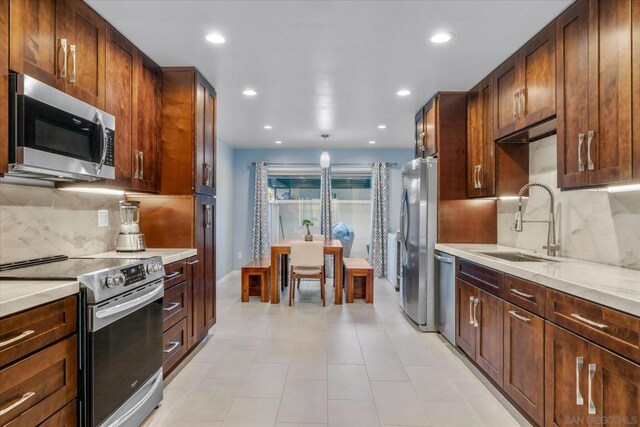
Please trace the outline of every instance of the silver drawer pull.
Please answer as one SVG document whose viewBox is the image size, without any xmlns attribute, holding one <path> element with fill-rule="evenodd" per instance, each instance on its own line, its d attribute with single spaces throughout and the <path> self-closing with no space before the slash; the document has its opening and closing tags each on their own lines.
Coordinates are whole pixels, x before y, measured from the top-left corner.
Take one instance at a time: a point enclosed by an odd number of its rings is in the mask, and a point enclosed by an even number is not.
<svg viewBox="0 0 640 427">
<path fill-rule="evenodd" d="M 165 276 L 165 280 L 168 280 L 173 278 L 176 277 L 182 273 L 179 271 L 177 271 Z"/>
<path fill-rule="evenodd" d="M 609 327 L 605 324 L 599 323 L 586 318 L 577 313 L 572 313 L 571 316 L 572 317 L 587 324 L 595 327 L 601 329 L 606 329 Z"/>
<path fill-rule="evenodd" d="M 588 364 L 589 369 L 588 372 L 589 373 L 588 382 L 588 414 L 592 415 L 596 414 L 596 407 L 593 401 L 592 396 L 592 382 L 595 375 L 596 369 L 596 364 Z"/>
<path fill-rule="evenodd" d="M 199 260 L 195 260 L 193 261 L 189 261 L 188 260 L 187 265 L 194 265 L 199 263 Z"/>
<path fill-rule="evenodd" d="M 26 392 L 28 393 L 24 393 L 22 397 L 17 401 L 12 404 L 1 410 L 0 411 L 0 416 L 4 415 L 5 414 L 19 406 L 35 395 L 35 392 Z"/>
<path fill-rule="evenodd" d="M 163 311 L 171 311 L 180 306 L 182 304 L 178 302 L 174 302 L 169 304 L 165 307 L 163 307 Z"/>
<path fill-rule="evenodd" d="M 19 335 L 13 338 L 0 342 L 0 347 L 3 347 L 25 338 L 26 337 L 34 333 L 36 331 L 32 330 L 26 330 Z"/>
<path fill-rule="evenodd" d="M 474 296 L 473 307 L 473 311 L 474 327 L 479 327 L 479 323 L 477 319 L 476 312 L 477 307 L 480 301 L 479 298 L 475 297 Z"/>
<path fill-rule="evenodd" d="M 163 349 L 163 353 L 170 353 L 174 351 L 180 344 L 180 342 L 174 341 L 173 342 L 169 342 L 170 346 L 166 349 Z"/>
<path fill-rule="evenodd" d="M 584 358 L 582 356 L 578 356 L 577 358 L 576 356 L 576 405 L 582 405 L 584 404 L 584 400 L 581 394 L 580 389 L 580 372 L 582 368 L 584 362 Z"/>
<path fill-rule="evenodd" d="M 509 311 L 510 314 L 514 317 L 525 322 L 531 322 L 531 319 L 526 317 L 519 314 L 515 311 Z"/>
<path fill-rule="evenodd" d="M 469 323 L 474 326 L 473 309 L 474 297 L 470 295 L 469 300 Z"/>
<path fill-rule="evenodd" d="M 511 293 L 524 298 L 532 300 L 536 298 L 532 295 L 530 294 L 528 294 L 517 289 L 511 289 L 510 291 Z"/>
</svg>

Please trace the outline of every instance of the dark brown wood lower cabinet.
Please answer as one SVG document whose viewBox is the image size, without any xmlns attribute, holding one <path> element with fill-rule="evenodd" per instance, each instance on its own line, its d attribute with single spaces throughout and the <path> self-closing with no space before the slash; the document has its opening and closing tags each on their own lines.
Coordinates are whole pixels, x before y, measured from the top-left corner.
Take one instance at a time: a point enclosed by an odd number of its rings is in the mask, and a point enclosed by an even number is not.
<svg viewBox="0 0 640 427">
<path fill-rule="evenodd" d="M 49 418 L 43 423 L 39 427 L 77 427 L 77 402 L 78 401 L 74 400 L 68 404 Z"/>
<path fill-rule="evenodd" d="M 504 380 L 503 387 L 506 393 L 539 425 L 544 425 L 544 319 L 508 303 L 504 303 Z"/>
<path fill-rule="evenodd" d="M 503 335 L 503 300 L 484 291 L 478 290 L 478 301 L 476 305 L 474 316 L 478 325 L 476 328 L 477 332 L 475 361 L 498 385 L 503 386 L 503 356 L 504 352 Z"/>
<path fill-rule="evenodd" d="M 456 344 L 472 358 L 475 358 L 476 346 L 476 332 L 474 324 L 473 312 L 473 308 L 477 292 L 477 289 L 459 278 L 456 281 L 456 296 L 457 300 L 456 307 Z"/>
</svg>

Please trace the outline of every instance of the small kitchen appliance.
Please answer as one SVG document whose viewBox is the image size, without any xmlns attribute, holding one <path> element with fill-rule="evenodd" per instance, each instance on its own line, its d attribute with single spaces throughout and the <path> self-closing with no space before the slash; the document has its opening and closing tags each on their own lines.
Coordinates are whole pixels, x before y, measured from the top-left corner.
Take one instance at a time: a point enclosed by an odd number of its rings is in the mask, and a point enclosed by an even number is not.
<svg viewBox="0 0 640 427">
<path fill-rule="evenodd" d="M 139 213 L 140 201 L 132 201 L 124 200 L 119 202 L 120 204 L 120 216 L 121 218 L 120 231 L 117 238 L 116 249 L 117 252 L 140 252 L 146 250 L 144 235 L 140 232 L 139 219 Z"/>
</svg>

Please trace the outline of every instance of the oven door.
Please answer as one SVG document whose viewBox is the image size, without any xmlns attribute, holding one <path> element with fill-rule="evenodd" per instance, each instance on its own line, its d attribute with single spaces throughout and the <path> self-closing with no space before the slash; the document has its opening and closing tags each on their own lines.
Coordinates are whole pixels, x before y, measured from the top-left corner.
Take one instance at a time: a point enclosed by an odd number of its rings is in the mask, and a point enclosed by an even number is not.
<svg viewBox="0 0 640 427">
<path fill-rule="evenodd" d="M 108 419 L 117 418 L 123 422 L 128 418 L 139 418 L 140 414 L 133 413 L 144 408 L 137 399 L 130 399 L 134 394 L 150 396 L 140 388 L 149 387 L 148 380 L 162 368 L 162 313 L 164 286 L 163 280 L 159 280 L 123 296 L 89 307 L 88 312 L 87 361 L 89 390 L 87 414 L 90 426 L 98 426 Z"/>
<path fill-rule="evenodd" d="M 114 138 L 115 118 L 109 114 L 25 75 L 12 74 L 10 80 L 10 110 L 12 126 L 10 136 L 11 144 L 10 155 L 11 173 L 16 174 L 51 175 L 59 179 L 92 180 L 115 177 L 114 160 Z"/>
</svg>

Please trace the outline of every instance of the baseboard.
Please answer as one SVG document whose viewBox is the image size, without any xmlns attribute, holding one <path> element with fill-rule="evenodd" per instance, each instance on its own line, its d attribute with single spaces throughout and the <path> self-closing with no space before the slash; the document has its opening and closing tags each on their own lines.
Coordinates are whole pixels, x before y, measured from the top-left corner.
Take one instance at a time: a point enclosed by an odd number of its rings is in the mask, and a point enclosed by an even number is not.
<svg viewBox="0 0 640 427">
<path fill-rule="evenodd" d="M 216 284 L 219 285 L 224 283 L 232 278 L 232 277 L 241 275 L 239 270 L 234 270 L 229 273 L 218 280 L 217 280 Z"/>
</svg>

